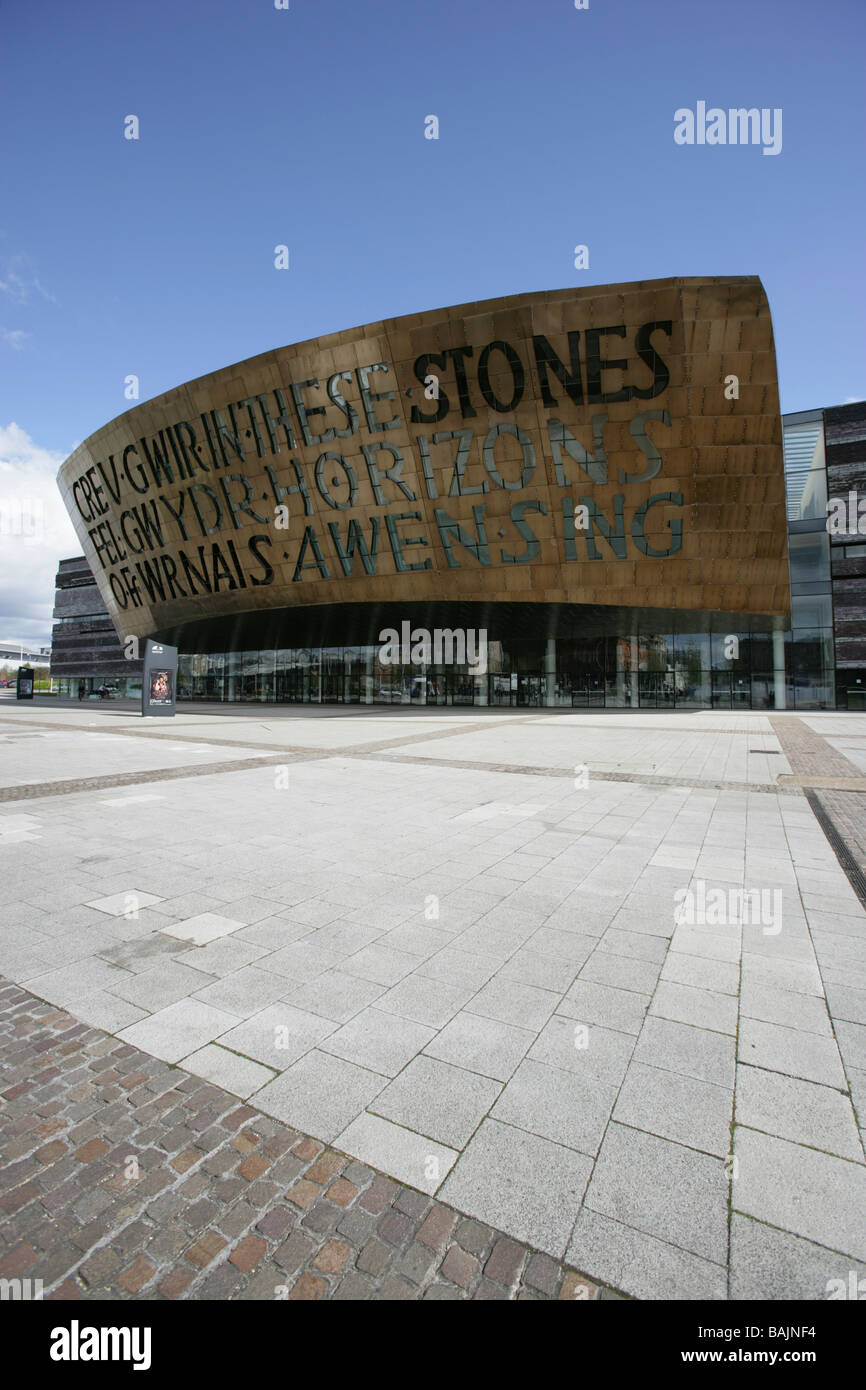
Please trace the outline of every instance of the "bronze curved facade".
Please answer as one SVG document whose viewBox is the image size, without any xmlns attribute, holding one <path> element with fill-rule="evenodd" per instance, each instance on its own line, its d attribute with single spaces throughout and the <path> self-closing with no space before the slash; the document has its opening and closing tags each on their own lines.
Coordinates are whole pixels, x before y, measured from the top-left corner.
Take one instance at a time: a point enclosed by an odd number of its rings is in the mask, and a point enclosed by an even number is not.
<svg viewBox="0 0 866 1390">
<path fill-rule="evenodd" d="M 175 642 L 186 652 L 287 645 L 327 632 L 333 640 L 366 642 L 382 616 L 436 611 L 467 619 L 507 614 L 527 630 L 580 632 L 586 623 L 628 630 L 628 614 L 688 615 L 695 628 L 713 620 L 748 631 L 784 628 L 789 611 L 785 498 L 776 366 L 768 302 L 759 278 L 674 279 L 529 294 L 419 313 L 281 348 L 199 378 L 131 409 L 93 434 L 63 463 L 57 481 L 118 633 Z"/>
</svg>

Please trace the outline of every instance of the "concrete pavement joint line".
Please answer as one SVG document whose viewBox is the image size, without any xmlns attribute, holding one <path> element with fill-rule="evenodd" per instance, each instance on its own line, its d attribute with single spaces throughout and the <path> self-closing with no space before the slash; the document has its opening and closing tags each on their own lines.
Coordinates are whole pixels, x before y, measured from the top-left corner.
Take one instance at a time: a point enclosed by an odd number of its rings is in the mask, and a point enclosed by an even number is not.
<svg viewBox="0 0 866 1390">
<path fill-rule="evenodd" d="M 835 1085 L 829 1081 L 814 1082 L 804 1078 L 796 1078 L 810 1085 L 819 1086 L 826 1090 L 832 1091 L 837 1095 L 846 1099 L 850 1100 L 850 1089 L 847 1084 L 846 1076 L 846 1087 Z M 755 1061 L 740 1064 L 749 1067 L 752 1071 L 771 1077 L 776 1077 L 786 1074 Z M 804 1140 L 797 1140 L 805 1147 L 813 1148 L 818 1152 L 831 1152 L 819 1149 L 814 1145 L 807 1144 Z M 747 1014 L 742 1016 L 752 1022 L 763 1022 L 759 1019 L 753 1019 Z M 759 1126 L 752 1124 L 745 1127 L 761 1132 Z M 775 1025 L 781 1027 L 785 1027 L 790 1025 Z M 789 1031 L 796 1031 L 792 1027 Z M 839 1154 L 840 1158 L 845 1157 Z M 832 1026 L 832 1017 L 830 1021 Z"/>
<path fill-rule="evenodd" d="M 277 742 L 261 743 L 239 738 L 215 738 L 203 735 L 177 734 L 172 730 L 145 729 L 126 726 L 120 727 L 106 727 L 98 732 L 109 735 L 142 738 L 164 743 L 169 741 L 241 748 L 260 748 L 274 751 L 287 750 L 305 752 L 311 745 L 287 745 Z M 426 730 L 391 739 L 362 741 L 349 746 L 359 751 L 376 752 L 387 748 L 464 734 L 477 731 L 476 722 L 456 724 L 444 730 Z M 28 719 L 24 728 L 33 726 L 68 731 L 81 727 L 73 723 L 65 724 L 40 720 Z M 505 724 L 533 722 L 521 716 L 514 718 L 493 716 L 484 722 L 486 727 L 499 729 Z M 342 715 L 343 719 L 358 717 Z"/>
<path fill-rule="evenodd" d="M 794 1234 L 786 1228 L 776 1225 L 770 1221 L 755 1217 L 751 1213 L 743 1211 L 735 1207 L 732 1214 L 742 1221 L 747 1221 L 758 1227 L 764 1228 L 789 1238 Z M 857 1263 L 848 1252 L 834 1247 L 825 1245 L 820 1248 L 827 1253 L 835 1256 L 852 1264 Z M 807 1239 L 802 1236 L 797 1239 Z"/>
<path fill-rule="evenodd" d="M 589 776 L 594 780 L 656 786 L 682 787 L 696 789 L 755 792 L 775 794 L 782 792 L 789 795 L 802 796 L 801 789 L 797 786 L 728 781 L 716 781 L 680 776 L 655 776 L 651 774 L 602 771 L 590 767 Z M 569 768 L 493 763 L 470 760 L 428 758 L 420 755 L 404 755 L 394 754 L 386 762 L 489 772 L 498 772 L 539 777 L 574 778 L 574 768 Z M 332 755 L 355 759 L 376 758 L 376 754 L 368 750 L 356 751 L 350 747 Z"/>
<path fill-rule="evenodd" d="M 25 784 L 15 787 L 0 787 L 0 803 L 55 797 L 141 783 L 174 780 L 252 770 L 261 767 L 331 759 L 333 754 L 305 749 L 302 754 L 260 755 L 250 759 L 240 759 L 227 763 L 201 764 L 171 768 L 153 769 L 52 782 Z"/>
<path fill-rule="evenodd" d="M 743 1015 L 742 1008 L 743 972 L 742 927 L 739 928 L 739 944 L 737 990 L 737 1014 L 733 1047 L 733 1090 L 729 1128 L 728 1154 L 727 1233 L 727 1250 L 726 1295 L 730 1301 L 733 1274 L 732 1265 L 734 1202 L 735 1191 L 734 1187 L 737 1171 L 736 1144 L 738 1080 L 739 1076 L 740 1033 Z"/>
<path fill-rule="evenodd" d="M 385 750 L 413 744 L 451 737 L 456 737 L 477 731 L 475 724 L 461 724 L 454 728 L 429 732 L 417 733 L 399 738 L 381 740 L 372 742 L 349 745 L 350 750 L 361 756 L 372 755 Z M 491 719 L 487 727 L 501 729 L 506 721 Z M 513 722 L 524 722 L 522 719 Z"/>
<path fill-rule="evenodd" d="M 790 1143 L 795 1143 L 798 1147 L 842 1163 L 851 1164 L 854 1169 L 862 1170 L 864 1165 L 863 1160 L 836 1153 L 832 1150 L 822 1148 L 815 1144 L 800 1139 L 795 1141 L 786 1140 Z M 772 1130 L 764 1129 L 756 1124 L 745 1124 L 741 1122 L 735 1121 L 731 1128 L 747 1129 L 754 1133 L 761 1134 L 771 1139 L 780 1138 Z M 835 1088 L 826 1089 L 834 1089 L 835 1093 L 850 1099 L 848 1092 L 842 1092 Z M 754 1068 L 778 1077 L 779 1072 L 773 1072 L 763 1068 Z M 754 1067 L 754 1063 L 748 1063 L 749 1067 Z"/>
<path fill-rule="evenodd" d="M 635 724 L 635 728 L 642 734 L 648 732 L 677 733 L 683 736 L 706 737 L 715 737 L 720 734 L 728 734 L 748 738 L 765 736 L 770 737 L 769 733 L 763 735 L 739 726 L 716 724 L 708 728 L 689 726 L 685 728 L 677 728 L 677 715 L 672 710 L 666 717 L 666 723 L 649 725 L 642 722 Z M 519 722 L 543 723 L 552 718 L 562 720 L 568 716 L 581 717 L 579 710 L 560 709 L 552 708 L 544 715 L 535 715 Z M 563 728 L 579 731 L 586 729 L 596 729 L 611 733 L 611 722 L 592 723 L 582 722 L 571 724 L 563 724 Z M 611 717 L 622 716 L 628 718 L 630 714 L 628 708 L 611 710 Z M 749 751 L 776 752 L 779 750 L 751 750 Z"/>
<path fill-rule="evenodd" d="M 158 744 L 181 743 L 218 747 L 222 746 L 244 750 L 258 748 L 266 751 L 305 754 L 311 751 L 316 751 L 312 745 L 289 745 L 273 742 L 266 743 L 250 741 L 243 739 L 231 739 L 179 734 L 168 728 L 165 732 L 125 726 L 100 729 L 98 733 L 123 738 L 131 737 L 150 740 Z M 45 721 L 27 720 L 27 726 L 38 724 L 40 727 L 69 732 L 80 731 L 80 726 L 73 724 L 49 723 Z"/>
</svg>

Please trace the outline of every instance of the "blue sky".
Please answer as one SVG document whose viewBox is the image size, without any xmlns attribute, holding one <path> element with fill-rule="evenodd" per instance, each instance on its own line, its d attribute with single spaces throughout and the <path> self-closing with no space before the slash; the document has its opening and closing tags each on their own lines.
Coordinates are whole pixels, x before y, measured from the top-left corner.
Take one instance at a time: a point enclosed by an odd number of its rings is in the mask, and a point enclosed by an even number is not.
<svg viewBox="0 0 866 1390">
<path fill-rule="evenodd" d="M 51 565 L 78 547 L 55 508 L 48 481 L 75 444 L 127 407 L 123 380 L 135 373 L 143 401 L 181 382 L 273 347 L 388 316 L 521 291 L 679 275 L 761 275 L 773 315 L 784 412 L 865 397 L 863 256 L 866 8 L 862 0 L 727 0 L 591 0 L 584 12 L 567 0 L 297 0 L 282 12 L 269 0 L 152 0 L 137 6 L 98 0 L 4 0 L 3 206 L 0 210 L 0 485 L 44 490 L 42 534 L 30 544 L 31 573 L 50 589 L 37 595 L 0 564 L 0 637 L 49 632 Z M 783 108 L 783 147 L 776 157 L 751 146 L 677 146 L 672 113 L 701 100 L 720 107 Z M 290 247 L 291 270 L 274 270 L 274 246 Z M 574 270 L 573 246 L 589 245 L 590 269 Z M 124 117 L 140 119 L 140 140 L 123 139 Z M 439 117 L 439 140 L 424 139 L 424 117 Z"/>
</svg>

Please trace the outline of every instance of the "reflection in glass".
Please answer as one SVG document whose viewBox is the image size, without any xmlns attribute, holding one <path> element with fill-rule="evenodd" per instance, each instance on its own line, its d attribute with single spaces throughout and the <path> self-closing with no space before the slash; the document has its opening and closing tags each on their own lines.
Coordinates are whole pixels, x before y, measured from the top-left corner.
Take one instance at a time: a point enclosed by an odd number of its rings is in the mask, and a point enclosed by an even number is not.
<svg viewBox="0 0 866 1390">
<path fill-rule="evenodd" d="M 629 635 L 599 635 L 555 640 L 555 669 L 551 669 L 547 639 L 503 639 L 488 642 L 488 672 L 482 677 L 469 666 L 381 664 L 378 646 L 359 645 L 273 649 L 179 656 L 179 700 L 303 704 L 311 703 L 521 707 L 688 709 L 765 709 L 774 707 L 774 655 L 772 634 L 639 632 Z M 833 645 L 830 595 L 796 596 L 793 601 L 794 628 L 785 641 L 789 707 L 820 708 L 833 705 Z M 740 649 L 732 660 L 725 656 L 726 638 L 737 635 Z"/>
<path fill-rule="evenodd" d="M 789 535 L 789 557 L 790 579 L 792 585 L 823 582 L 830 583 L 829 536 L 825 529 Z"/>
</svg>

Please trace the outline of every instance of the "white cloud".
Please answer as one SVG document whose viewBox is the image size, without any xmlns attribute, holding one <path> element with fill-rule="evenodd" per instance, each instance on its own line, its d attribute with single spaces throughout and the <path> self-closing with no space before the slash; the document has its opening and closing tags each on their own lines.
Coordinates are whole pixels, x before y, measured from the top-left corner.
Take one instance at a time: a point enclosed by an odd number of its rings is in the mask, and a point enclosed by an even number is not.
<svg viewBox="0 0 866 1390">
<path fill-rule="evenodd" d="M 0 326 L 0 341 L 2 341 L 17 351 L 21 350 L 25 339 L 31 336 L 28 332 L 21 330 L 9 330 Z"/>
<path fill-rule="evenodd" d="M 0 427 L 0 640 L 25 639 L 44 645 L 49 641 L 54 598 L 54 582 L 59 559 L 80 555 L 82 549 L 56 486 L 56 474 L 66 455 L 41 448 L 15 423 Z"/>
<path fill-rule="evenodd" d="M 850 396 L 845 398 L 843 404 L 847 404 L 858 403 L 862 401 L 866 398 L 862 397 Z"/>
<path fill-rule="evenodd" d="M 53 303 L 57 302 L 55 296 L 43 286 L 32 267 L 29 257 L 19 254 L 9 260 L 0 280 L 0 292 L 6 295 L 18 304 L 26 304 L 35 296 Z"/>
</svg>

